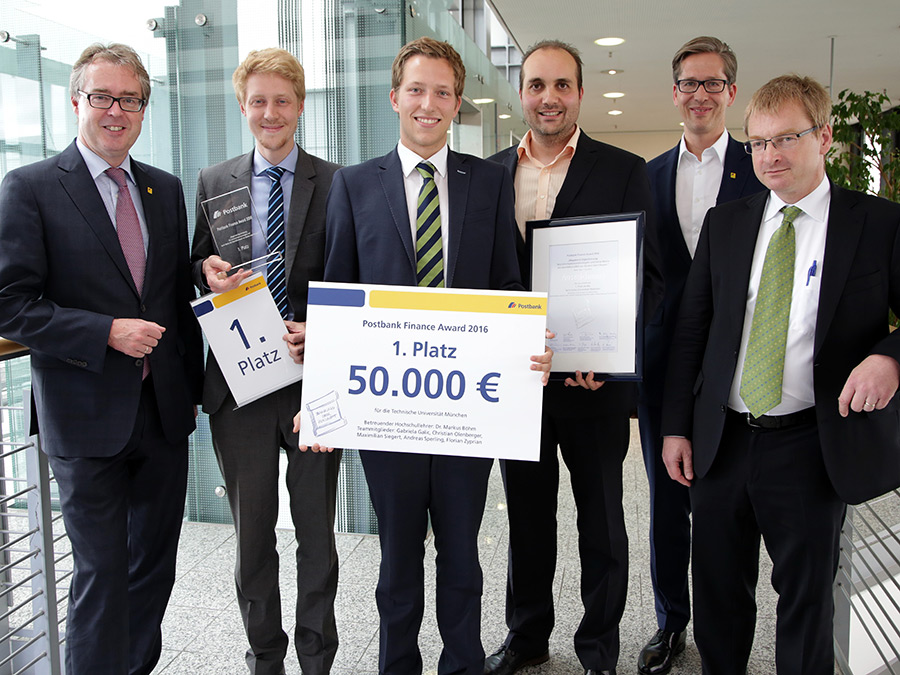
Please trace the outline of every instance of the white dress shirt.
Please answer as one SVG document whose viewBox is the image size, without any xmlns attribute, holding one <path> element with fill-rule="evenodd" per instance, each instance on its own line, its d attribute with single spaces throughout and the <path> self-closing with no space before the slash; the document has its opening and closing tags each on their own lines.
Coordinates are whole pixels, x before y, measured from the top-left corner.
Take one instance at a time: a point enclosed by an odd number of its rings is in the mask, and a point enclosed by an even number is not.
<svg viewBox="0 0 900 675">
<path fill-rule="evenodd" d="M 728 147 L 729 134 L 724 131 L 714 144 L 703 151 L 700 160 L 688 149 L 683 135 L 679 147 L 679 159 L 676 172 L 675 189 L 676 210 L 685 242 L 692 258 L 695 253 L 705 215 L 709 209 L 715 206 L 723 175 L 725 155 Z"/>
<path fill-rule="evenodd" d="M 448 147 L 446 144 L 436 153 L 428 159 L 424 159 L 401 143 L 397 147 L 402 169 L 414 252 L 417 236 L 417 209 L 418 196 L 424 181 L 424 179 L 415 167 L 422 162 L 430 162 L 435 168 L 434 180 L 437 186 L 441 221 L 442 249 L 445 277 L 445 286 L 449 286 L 446 276 L 449 241 L 449 194 L 447 171 Z"/>
<path fill-rule="evenodd" d="M 824 177 L 815 190 L 795 204 L 803 212 L 793 221 L 795 233 L 795 270 L 786 347 L 781 402 L 766 414 L 771 415 L 784 415 L 812 407 L 815 403 L 813 384 L 813 355 L 818 304 L 822 275 L 826 273 L 823 262 L 830 204 L 830 182 Z M 741 378 L 766 250 L 773 234 L 781 226 L 783 215 L 779 210 L 787 204 L 770 191 L 754 251 L 741 342 L 736 369 L 729 398 L 729 407 L 740 412 L 749 411 L 740 396 Z"/>
</svg>

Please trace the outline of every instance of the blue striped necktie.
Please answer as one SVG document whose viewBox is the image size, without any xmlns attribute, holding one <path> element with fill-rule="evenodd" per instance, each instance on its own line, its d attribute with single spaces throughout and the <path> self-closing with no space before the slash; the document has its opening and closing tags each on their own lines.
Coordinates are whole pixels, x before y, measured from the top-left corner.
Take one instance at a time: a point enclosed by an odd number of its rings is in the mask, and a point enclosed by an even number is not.
<svg viewBox="0 0 900 675">
<path fill-rule="evenodd" d="M 268 200 L 267 223 L 267 232 L 266 239 L 268 252 L 271 257 L 267 265 L 267 271 L 266 280 L 279 311 L 283 319 L 287 318 L 287 302 L 285 268 L 284 197 L 281 182 L 285 169 L 278 166 L 266 168 L 265 173 L 272 180 Z"/>
<path fill-rule="evenodd" d="M 421 287 L 444 287 L 441 219 L 438 190 L 434 178 L 435 168 L 430 162 L 420 162 L 416 168 L 424 180 L 418 196 L 417 207 L 416 239 L 417 285 Z"/>
</svg>

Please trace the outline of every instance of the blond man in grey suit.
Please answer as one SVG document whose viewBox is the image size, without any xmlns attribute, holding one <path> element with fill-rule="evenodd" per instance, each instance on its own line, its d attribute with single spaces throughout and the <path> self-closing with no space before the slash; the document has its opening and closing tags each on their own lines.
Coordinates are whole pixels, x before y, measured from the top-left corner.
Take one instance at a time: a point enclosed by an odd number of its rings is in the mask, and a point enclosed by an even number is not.
<svg viewBox="0 0 900 675">
<path fill-rule="evenodd" d="M 289 641 L 282 624 L 275 528 L 278 511 L 279 452 L 286 450 L 288 463 L 286 479 L 297 542 L 298 587 L 294 641 L 302 671 L 308 675 L 329 673 L 338 644 L 334 613 L 338 566 L 333 532 L 339 453 L 300 453 L 291 418 L 300 407 L 301 385 L 300 381 L 238 409 L 212 352 L 208 357 L 202 409 L 209 414 L 214 448 L 224 478 L 237 534 L 236 591 L 248 640 L 247 665 L 254 675 L 282 674 Z M 302 65 L 287 51 L 275 48 L 251 52 L 232 76 L 236 95 L 256 143 L 253 151 L 200 171 L 198 184 L 197 217 L 192 256 L 194 281 L 203 292 L 232 290 L 251 273 L 249 266 L 226 277 L 231 265 L 216 255 L 201 201 L 247 186 L 254 202 L 252 248 L 244 262 L 280 251 L 283 267 L 261 266 L 285 320 L 286 339 L 293 359 L 302 363 L 305 332 L 306 301 L 309 280 L 322 280 L 324 262 L 325 202 L 337 166 L 308 154 L 293 140 L 306 95 Z M 272 239 L 271 213 L 283 199 L 283 231 L 277 243 Z"/>
</svg>

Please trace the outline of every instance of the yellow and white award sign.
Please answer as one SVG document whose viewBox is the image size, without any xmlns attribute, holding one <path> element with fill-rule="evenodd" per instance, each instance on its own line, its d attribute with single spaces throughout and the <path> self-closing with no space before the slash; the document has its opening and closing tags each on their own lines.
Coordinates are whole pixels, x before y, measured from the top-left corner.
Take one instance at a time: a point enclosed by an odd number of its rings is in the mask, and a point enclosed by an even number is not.
<svg viewBox="0 0 900 675">
<path fill-rule="evenodd" d="M 530 369 L 530 356 L 544 352 L 547 294 L 538 293 L 442 289 L 310 282 L 308 306 L 301 432 L 301 443 L 337 447 L 491 458 L 538 460 L 542 395 L 541 373 Z"/>
<path fill-rule="evenodd" d="M 228 292 L 208 294 L 192 302 L 192 307 L 238 406 L 242 406 L 303 378 L 304 366 L 293 363 L 283 338 L 286 328 L 265 280 L 260 273 L 247 279 L 237 288 Z"/>
</svg>

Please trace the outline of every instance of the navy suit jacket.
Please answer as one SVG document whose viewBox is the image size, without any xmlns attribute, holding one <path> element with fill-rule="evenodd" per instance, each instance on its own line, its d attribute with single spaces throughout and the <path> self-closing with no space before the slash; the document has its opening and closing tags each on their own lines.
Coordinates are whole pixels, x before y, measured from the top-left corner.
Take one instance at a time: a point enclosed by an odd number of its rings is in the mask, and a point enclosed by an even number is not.
<svg viewBox="0 0 900 675">
<path fill-rule="evenodd" d="M 832 186 L 814 342 L 814 380 L 815 410 L 824 462 L 831 482 L 841 500 L 857 504 L 900 486 L 900 405 L 897 395 L 884 410 L 839 417 L 837 399 L 851 370 L 870 354 L 884 354 L 900 361 L 900 332 L 888 333 L 888 308 L 900 311 L 900 204 Z M 701 478 L 710 470 L 719 449 L 742 333 L 752 260 L 768 192 L 712 208 L 708 213 L 686 285 L 672 348 L 664 401 L 662 434 L 692 439 L 694 475 Z"/>
<path fill-rule="evenodd" d="M 74 141 L 60 155 L 9 172 L 0 189 L 0 334 L 30 348 L 33 395 L 44 450 L 50 455 L 108 457 L 122 451 L 133 430 L 142 388 L 142 362 L 110 348 L 107 342 L 113 318 L 142 318 L 167 328 L 150 358 L 151 374 L 164 432 L 171 443 L 182 441 L 194 428 L 193 404 L 199 402 L 202 383 L 202 344 L 199 328 L 189 303 L 195 297 L 190 274 L 185 206 L 181 182 L 170 174 L 132 159 L 133 174 L 140 193 L 150 239 L 143 293 L 138 294 L 108 212 Z"/>
<path fill-rule="evenodd" d="M 662 299 L 663 285 L 654 216 L 646 167 L 643 159 L 622 149 L 594 140 L 582 131 L 564 181 L 554 207 L 552 218 L 599 215 L 643 211 L 647 213 L 644 244 L 644 316 L 649 316 Z M 635 404 L 634 385 L 629 383 L 608 383 L 595 392 L 576 387 L 566 387 L 560 382 L 550 382 L 545 391 L 545 406 L 550 395 L 561 408 L 580 414 L 630 414 Z M 493 155 L 489 160 L 503 164 L 513 177 L 518 167 L 517 145 Z M 530 264 L 523 238 L 518 234 L 517 241 L 520 264 L 524 268 Z"/>
<path fill-rule="evenodd" d="M 383 157 L 336 171 L 328 198 L 326 216 L 325 281 L 416 286 L 416 258 L 400 159 L 396 149 Z M 501 290 L 522 289 L 515 249 L 515 223 L 512 181 L 509 174 L 499 166 L 472 156 L 449 151 L 447 163 L 449 203 L 449 223 L 442 219 L 442 227 L 449 227 L 449 241 L 444 273 L 446 287 Z"/>
<path fill-rule="evenodd" d="M 325 202 L 337 165 L 306 153 L 301 147 L 299 151 L 295 168 L 289 208 L 285 228 L 285 256 L 286 290 L 295 321 L 305 322 L 309 282 L 322 280 L 324 268 Z M 200 207 L 201 201 L 244 187 L 250 188 L 253 166 L 254 150 L 200 171 L 197 188 L 196 224 L 192 252 L 193 277 L 196 286 L 207 294 L 209 290 L 202 273 L 202 262 L 216 252 L 207 220 Z M 203 410 L 208 414 L 214 413 L 220 408 L 228 393 L 228 385 L 212 351 L 208 355 L 206 376 L 203 395 Z M 248 253 L 244 261 L 251 259 Z"/>
<path fill-rule="evenodd" d="M 683 235 L 677 213 L 675 188 L 680 146 L 675 147 L 650 161 L 647 167 L 654 199 L 665 286 L 665 297 L 645 329 L 644 376 L 641 391 L 642 403 L 661 406 L 670 346 L 681 300 L 692 259 Z M 718 205 L 757 193 L 765 189 L 755 176 L 750 155 L 745 152 L 742 144 L 729 136 L 721 182 L 716 201 Z"/>
</svg>

